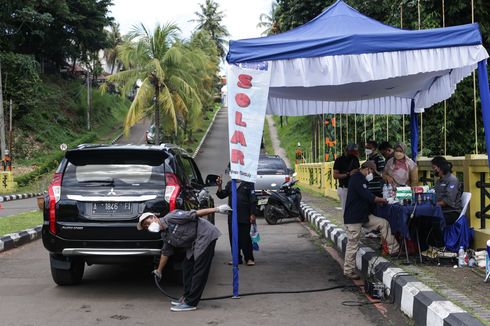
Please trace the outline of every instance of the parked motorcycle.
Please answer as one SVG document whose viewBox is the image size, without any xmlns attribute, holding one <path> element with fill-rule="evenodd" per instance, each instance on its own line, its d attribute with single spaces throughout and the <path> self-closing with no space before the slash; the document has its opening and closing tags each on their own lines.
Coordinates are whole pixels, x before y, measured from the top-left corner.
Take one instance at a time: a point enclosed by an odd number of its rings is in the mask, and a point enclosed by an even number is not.
<svg viewBox="0 0 490 326">
<path fill-rule="evenodd" d="M 264 217 L 267 223 L 272 225 L 285 218 L 293 218 L 298 217 L 302 222 L 305 218 L 301 215 L 300 206 L 301 198 L 302 198 L 300 189 L 294 186 L 299 180 L 292 180 L 284 183 L 278 191 L 267 191 L 268 197 L 260 199 L 258 203 L 259 206 L 263 206 L 264 213 Z"/>
</svg>

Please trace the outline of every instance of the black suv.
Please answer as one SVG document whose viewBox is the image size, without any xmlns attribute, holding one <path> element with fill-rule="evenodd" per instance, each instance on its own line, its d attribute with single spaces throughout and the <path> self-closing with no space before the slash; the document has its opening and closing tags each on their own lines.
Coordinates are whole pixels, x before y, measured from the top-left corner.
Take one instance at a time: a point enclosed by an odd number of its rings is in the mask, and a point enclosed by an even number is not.
<svg viewBox="0 0 490 326">
<path fill-rule="evenodd" d="M 193 159 L 182 149 L 174 145 L 163 144 L 158 146 L 140 145 L 81 145 L 74 149 L 67 151 L 56 172 L 45 199 L 44 220 L 42 231 L 43 244 L 50 253 L 51 270 L 53 279 L 58 285 L 69 285 L 81 282 L 85 264 L 112 263 L 120 263 L 130 258 L 149 258 L 160 255 L 161 241 L 160 235 L 135 229 L 139 216 L 145 212 L 154 212 L 162 216 L 175 209 L 191 209 L 214 207 L 214 202 L 205 187 L 215 184 L 216 176 L 210 175 L 204 184 L 198 168 Z M 214 224 L 214 215 L 207 218 Z"/>
</svg>

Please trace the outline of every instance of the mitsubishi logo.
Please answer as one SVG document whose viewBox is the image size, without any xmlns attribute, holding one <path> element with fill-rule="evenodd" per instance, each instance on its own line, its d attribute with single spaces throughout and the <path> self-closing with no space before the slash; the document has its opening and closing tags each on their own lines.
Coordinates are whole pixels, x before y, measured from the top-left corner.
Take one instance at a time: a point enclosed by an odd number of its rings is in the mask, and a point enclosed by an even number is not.
<svg viewBox="0 0 490 326">
<path fill-rule="evenodd" d="M 116 193 L 115 193 L 113 188 L 111 188 L 111 189 L 108 193 L 107 195 L 116 195 Z"/>
</svg>

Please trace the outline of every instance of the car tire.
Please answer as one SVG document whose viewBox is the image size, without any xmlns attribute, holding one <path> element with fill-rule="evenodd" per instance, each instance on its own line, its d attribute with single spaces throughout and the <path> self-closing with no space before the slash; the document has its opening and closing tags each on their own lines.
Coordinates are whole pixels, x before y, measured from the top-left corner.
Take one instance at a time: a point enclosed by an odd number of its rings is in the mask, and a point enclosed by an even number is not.
<svg viewBox="0 0 490 326">
<path fill-rule="evenodd" d="M 264 212 L 264 217 L 267 223 L 271 225 L 273 225 L 277 224 L 278 220 L 276 216 L 274 216 L 274 213 L 271 205 L 266 205 Z"/>
<path fill-rule="evenodd" d="M 56 284 L 61 286 L 74 285 L 81 283 L 83 276 L 84 272 L 85 262 L 82 258 L 77 258 L 72 260 L 69 269 L 64 269 L 56 268 L 53 264 L 53 258 L 51 261 L 51 272 L 53 280 Z"/>
</svg>

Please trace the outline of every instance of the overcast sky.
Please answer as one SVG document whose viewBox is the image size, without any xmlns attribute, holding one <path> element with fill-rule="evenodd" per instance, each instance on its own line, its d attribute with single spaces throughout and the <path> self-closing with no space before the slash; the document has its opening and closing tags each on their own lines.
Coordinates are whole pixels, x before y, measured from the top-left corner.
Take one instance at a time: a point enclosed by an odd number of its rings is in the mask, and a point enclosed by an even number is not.
<svg viewBox="0 0 490 326">
<path fill-rule="evenodd" d="M 172 22 L 177 24 L 180 28 L 184 38 L 188 38 L 195 27 L 196 23 L 188 21 L 196 18 L 194 12 L 200 11 L 199 4 L 206 2 L 203 0 L 113 0 L 114 5 L 111 8 L 112 14 L 115 19 L 120 25 L 122 34 L 127 33 L 131 28 L 135 24 L 143 23 L 151 29 L 158 23 L 165 23 Z M 231 35 L 231 39 L 237 39 L 259 37 L 262 31 L 256 27 L 259 21 L 260 14 L 264 13 L 268 14 L 271 8 L 272 0 L 217 0 L 221 10 L 225 15 L 223 23 L 227 28 Z"/>
</svg>

